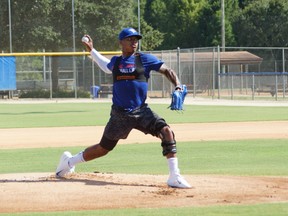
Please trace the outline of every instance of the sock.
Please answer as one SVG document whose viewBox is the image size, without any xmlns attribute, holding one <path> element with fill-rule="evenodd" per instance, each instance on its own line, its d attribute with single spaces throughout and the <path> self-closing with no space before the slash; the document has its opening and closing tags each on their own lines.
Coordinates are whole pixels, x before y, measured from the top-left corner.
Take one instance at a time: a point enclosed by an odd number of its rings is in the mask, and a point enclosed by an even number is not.
<svg viewBox="0 0 288 216">
<path fill-rule="evenodd" d="M 69 159 L 68 163 L 70 167 L 71 168 L 77 164 L 80 163 L 85 162 L 84 158 L 83 157 L 83 151 L 80 152 Z"/>
<path fill-rule="evenodd" d="M 180 171 L 178 167 L 178 158 L 174 157 L 167 159 L 168 161 L 169 170 L 170 176 L 173 175 L 179 175 L 180 173 Z"/>
</svg>

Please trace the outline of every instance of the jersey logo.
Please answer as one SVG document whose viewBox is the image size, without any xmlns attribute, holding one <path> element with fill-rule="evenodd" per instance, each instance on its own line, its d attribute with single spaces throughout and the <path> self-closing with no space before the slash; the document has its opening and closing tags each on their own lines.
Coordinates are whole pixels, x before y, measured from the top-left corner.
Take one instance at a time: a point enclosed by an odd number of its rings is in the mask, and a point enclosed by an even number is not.
<svg viewBox="0 0 288 216">
<path fill-rule="evenodd" d="M 133 75 L 129 75 L 127 76 L 123 75 L 121 76 L 117 76 L 116 79 L 119 80 L 134 80 L 136 77 Z"/>
</svg>

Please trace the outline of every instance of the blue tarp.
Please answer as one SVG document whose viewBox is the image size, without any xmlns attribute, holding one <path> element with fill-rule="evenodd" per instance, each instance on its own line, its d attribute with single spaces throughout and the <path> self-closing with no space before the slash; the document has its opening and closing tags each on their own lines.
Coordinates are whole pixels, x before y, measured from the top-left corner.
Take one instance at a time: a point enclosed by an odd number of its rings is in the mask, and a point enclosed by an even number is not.
<svg viewBox="0 0 288 216">
<path fill-rule="evenodd" d="M 16 90 L 16 69 L 15 58 L 14 56 L 10 56 L 8 57 L 0 57 L 0 90 Z"/>
</svg>

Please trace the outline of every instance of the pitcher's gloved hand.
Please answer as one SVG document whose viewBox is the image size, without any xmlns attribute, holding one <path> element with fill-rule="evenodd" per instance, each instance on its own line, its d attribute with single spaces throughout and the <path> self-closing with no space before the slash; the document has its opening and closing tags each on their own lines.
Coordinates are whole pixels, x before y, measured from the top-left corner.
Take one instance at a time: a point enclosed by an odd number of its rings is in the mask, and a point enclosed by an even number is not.
<svg viewBox="0 0 288 216">
<path fill-rule="evenodd" d="M 185 85 L 179 85 L 181 86 L 176 86 L 175 89 L 172 94 L 172 99 L 171 103 L 169 107 L 172 110 L 183 110 L 183 105 L 185 98 L 187 94 L 187 86 Z"/>
</svg>

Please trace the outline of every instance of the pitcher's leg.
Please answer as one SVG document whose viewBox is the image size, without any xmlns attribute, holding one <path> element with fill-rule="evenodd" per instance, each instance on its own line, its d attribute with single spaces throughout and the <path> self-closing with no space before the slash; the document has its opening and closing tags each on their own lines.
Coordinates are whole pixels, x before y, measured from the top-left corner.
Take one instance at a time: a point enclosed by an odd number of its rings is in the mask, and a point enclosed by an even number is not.
<svg viewBox="0 0 288 216">
<path fill-rule="evenodd" d="M 66 174 L 73 173 L 75 169 L 75 165 L 95 159 L 101 157 L 105 155 L 115 147 L 118 141 L 119 140 L 112 140 L 108 139 L 103 136 L 99 144 L 96 144 L 89 147 L 84 150 L 73 156 L 72 156 L 70 152 L 67 151 L 63 153 L 60 159 L 60 161 L 56 170 L 56 176 L 59 177 L 64 177 Z"/>
<path fill-rule="evenodd" d="M 167 183 L 170 187 L 181 188 L 191 188 L 190 184 L 180 175 L 180 170 L 178 167 L 178 159 L 176 156 L 177 151 L 176 146 L 176 142 L 175 138 L 174 133 L 170 128 L 168 125 L 164 127 L 163 127 L 160 132 L 159 137 L 162 141 L 161 145 L 163 149 L 162 154 L 163 152 L 163 156 L 166 156 L 168 164 L 169 170 L 169 177 Z"/>
</svg>

